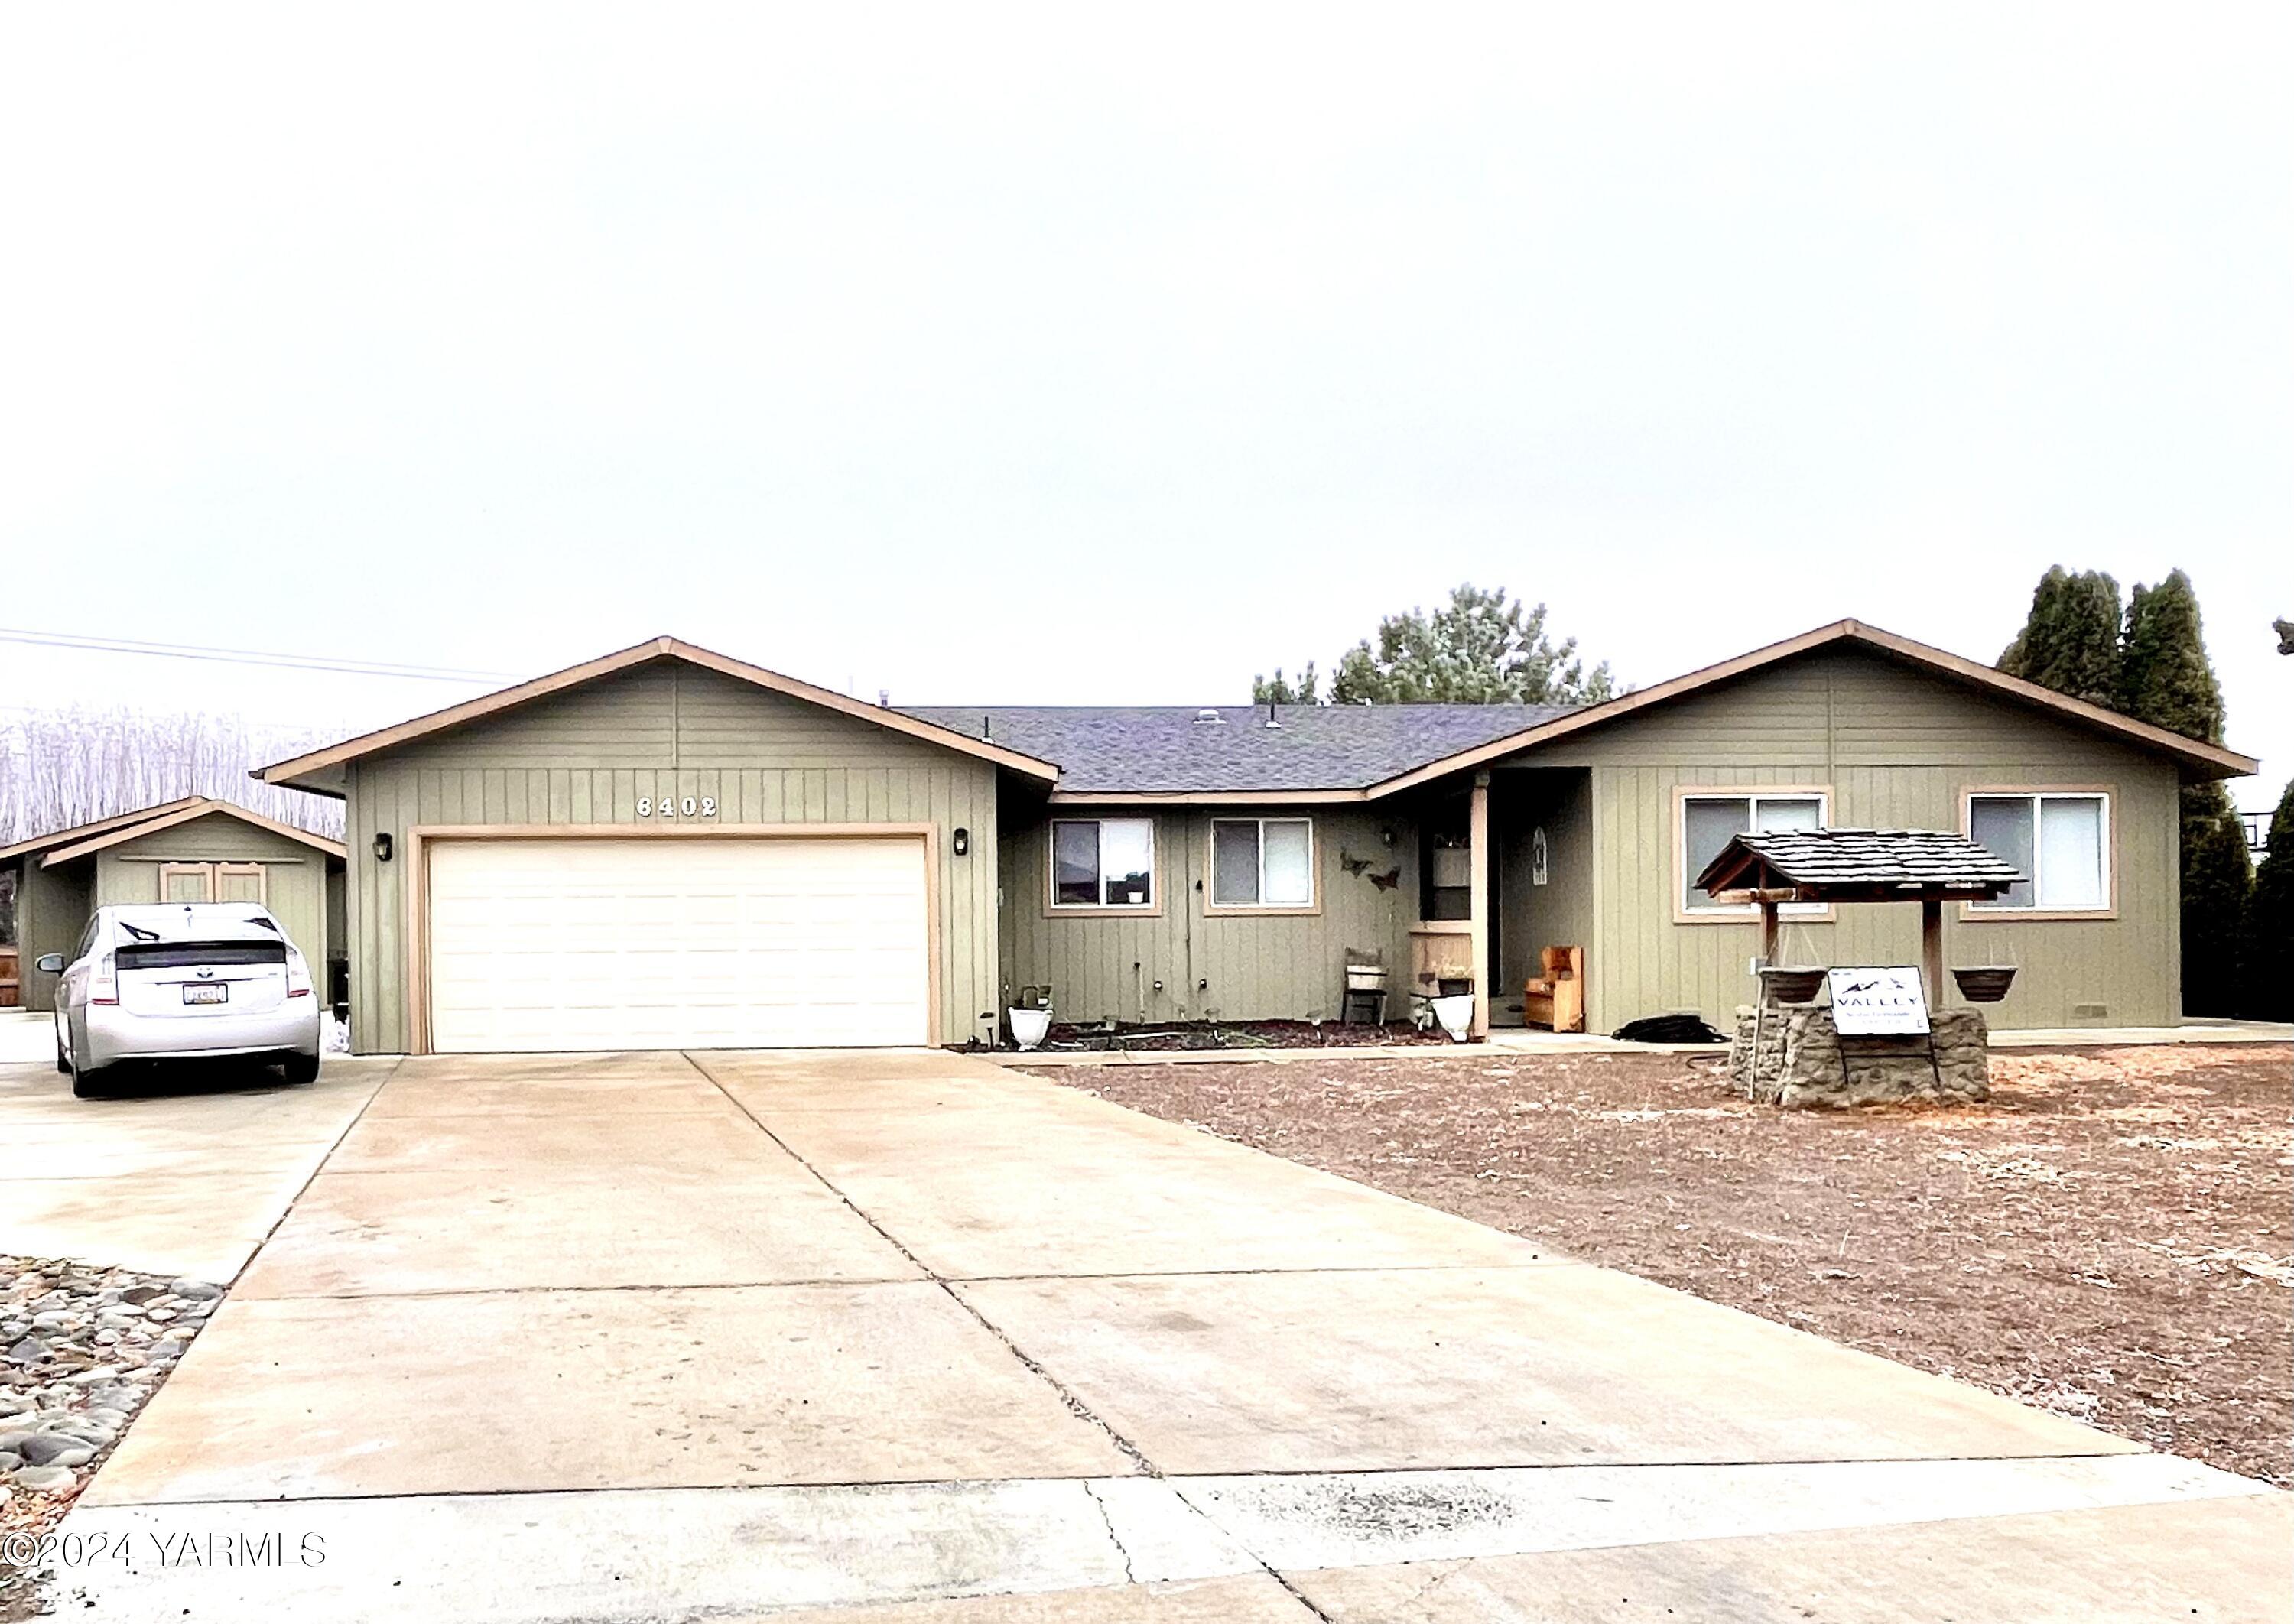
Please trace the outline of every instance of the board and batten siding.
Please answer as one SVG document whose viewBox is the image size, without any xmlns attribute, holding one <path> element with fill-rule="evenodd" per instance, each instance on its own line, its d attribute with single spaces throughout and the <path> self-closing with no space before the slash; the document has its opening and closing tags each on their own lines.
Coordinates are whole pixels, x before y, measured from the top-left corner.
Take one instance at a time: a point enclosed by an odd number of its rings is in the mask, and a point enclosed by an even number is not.
<svg viewBox="0 0 2294 1624">
<path fill-rule="evenodd" d="M 405 831 L 417 826 L 490 824 L 639 825 L 638 800 L 714 798 L 716 817 L 665 821 L 720 827 L 836 824 L 931 824 L 938 847 L 938 1005 L 944 1043 L 986 1033 L 979 1013 L 996 1007 L 997 768 L 970 756 L 679 661 L 645 665 L 350 764 L 346 839 L 354 869 L 346 899 L 351 956 L 354 1048 L 362 1052 L 401 1052 L 411 1045 L 406 970 Z M 391 833 L 399 853 L 386 865 L 372 856 L 374 836 Z M 970 856 L 954 857 L 949 840 L 957 827 L 970 831 Z"/>
<path fill-rule="evenodd" d="M 1408 930 L 1416 914 L 1416 858 L 1412 832 L 1393 811 L 1373 808 L 1270 806 L 1205 808 L 1067 807 L 1008 816 L 1003 854 L 1006 996 L 1029 986 L 1052 986 L 1055 1017 L 1064 1022 L 1338 1019 L 1346 947 L 1378 948 L 1390 968 L 1388 1019 L 1407 1015 Z M 1114 911 L 1048 911 L 1049 824 L 1053 817 L 1152 817 L 1155 824 L 1155 877 L 1162 905 L 1152 915 Z M 1312 816 L 1317 911 L 1310 914 L 1208 913 L 1210 825 L 1214 817 Z M 1375 886 L 1370 875 L 1399 869 L 1401 881 L 1391 889 Z M 1367 864 L 1360 874 L 1345 872 L 1345 857 Z"/>
<path fill-rule="evenodd" d="M 1524 764 L 1590 767 L 1594 830 L 1594 943 L 1588 948 L 1589 1026 L 1605 1031 L 1637 1016 L 1694 1009 L 1722 1028 L 1756 991 L 1746 964 L 1760 947 L 1757 922 L 1676 922 L 1675 798 L 1682 789 L 1823 786 L 1830 790 L 1829 821 L 1835 825 L 1960 830 L 1965 792 L 1984 788 L 2094 786 L 2110 791 L 2116 908 L 2111 917 L 1963 920 L 1958 906 L 1946 907 L 1946 964 L 2014 963 L 2020 971 L 2007 1000 L 1986 1010 L 1995 1028 L 2168 1024 L 2179 1016 L 2177 772 L 2170 763 L 2075 726 L 1872 655 L 1837 650 L 1774 668 L 1534 752 Z M 1834 923 L 1786 916 L 1781 955 L 1824 964 L 1907 964 L 1919 962 L 1919 909 L 1911 905 L 1843 905 Z"/>
<path fill-rule="evenodd" d="M 315 971 L 326 962 L 328 946 L 325 895 L 329 860 L 326 853 L 224 814 L 214 813 L 108 848 L 95 854 L 94 905 L 153 905 L 164 900 L 159 883 L 160 865 L 170 863 L 253 863 L 264 865 L 265 905 Z"/>
</svg>

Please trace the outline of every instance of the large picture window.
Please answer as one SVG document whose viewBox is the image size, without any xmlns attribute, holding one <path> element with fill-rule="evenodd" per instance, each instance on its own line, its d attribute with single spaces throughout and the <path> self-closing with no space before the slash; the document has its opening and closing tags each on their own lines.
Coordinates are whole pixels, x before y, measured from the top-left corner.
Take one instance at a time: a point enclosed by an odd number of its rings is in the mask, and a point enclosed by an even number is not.
<svg viewBox="0 0 2294 1624">
<path fill-rule="evenodd" d="M 1972 912 L 2100 913 L 2111 908 L 2109 796 L 2100 792 L 1978 792 L 1968 797 L 1969 837 L 2028 876 L 1997 900 L 1969 905 Z"/>
<path fill-rule="evenodd" d="M 1683 857 L 1680 905 L 1684 914 L 1715 917 L 1742 916 L 1757 913 L 1757 909 L 1744 904 L 1718 902 L 1696 886 L 1696 879 L 1737 834 L 1826 827 L 1828 799 L 1820 792 L 1785 791 L 1774 792 L 1687 793 L 1680 798 L 1680 846 Z M 1779 911 L 1786 914 L 1823 914 L 1826 909 L 1821 904 L 1786 904 Z"/>
<path fill-rule="evenodd" d="M 1218 907 L 1308 909 L 1314 904 L 1313 830 L 1310 820 L 1303 818 L 1215 819 L 1212 821 L 1212 905 Z"/>
<path fill-rule="evenodd" d="M 1154 831 L 1152 820 L 1144 818 L 1057 819 L 1052 824 L 1053 907 L 1151 910 L 1155 903 L 1153 873 Z"/>
</svg>

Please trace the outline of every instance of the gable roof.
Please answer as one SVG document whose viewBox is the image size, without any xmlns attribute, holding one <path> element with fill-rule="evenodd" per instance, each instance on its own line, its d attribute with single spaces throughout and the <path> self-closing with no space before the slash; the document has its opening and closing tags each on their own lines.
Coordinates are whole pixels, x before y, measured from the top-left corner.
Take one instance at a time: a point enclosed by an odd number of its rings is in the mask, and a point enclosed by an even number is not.
<svg viewBox="0 0 2294 1624">
<path fill-rule="evenodd" d="M 674 659 L 945 747 L 1047 782 L 1059 776 L 1057 766 L 997 744 L 948 730 L 899 710 L 872 704 L 664 636 L 450 707 L 252 771 L 252 776 L 267 783 L 293 784 L 321 793 L 340 795 L 340 786 L 312 776 L 354 760 L 655 661 Z"/>
<path fill-rule="evenodd" d="M 1055 799 L 1241 799 L 1256 794 L 1359 796 L 1371 785 L 1438 757 L 1521 732 L 1568 714 L 1568 707 L 1505 704 L 1411 704 L 1379 706 L 1294 705 L 1269 707 L 915 707 L 906 712 L 976 738 L 986 735 L 1060 766 Z"/>
<path fill-rule="evenodd" d="M 84 840 L 48 851 L 42 860 L 42 867 L 53 866 L 210 816 L 225 816 L 318 850 L 338 860 L 347 860 L 344 844 L 224 800 L 208 798 L 192 798 L 188 803 L 179 802 L 148 809 L 145 815 L 129 815 L 134 821 L 118 822 Z"/>
<path fill-rule="evenodd" d="M 1281 706 L 1268 727 L 1265 707 L 1146 707 L 877 706 L 665 637 L 254 771 L 256 778 L 339 796 L 343 765 L 656 660 L 679 660 L 990 762 L 1049 785 L 1055 802 L 1218 803 L 1261 800 L 1347 801 L 1376 800 L 1548 744 L 1833 646 L 1850 646 L 2171 759 L 2190 780 L 2251 775 L 2259 764 L 2238 752 L 2169 732 L 1854 620 L 1843 620 L 1591 707 L 1451 704 Z"/>
<path fill-rule="evenodd" d="M 187 807 L 204 804 L 206 797 L 190 796 L 138 809 L 113 815 L 67 828 L 38 835 L 0 848 L 0 862 L 6 862 L 19 857 L 34 855 L 114 829 L 125 824 L 142 823 Z"/>
<path fill-rule="evenodd" d="M 1779 878 L 1808 902 L 1902 900 L 1942 894 L 1981 899 L 1995 898 L 2028 876 L 1965 834 L 1942 831 L 1826 828 L 1740 833 L 1733 837 L 1692 883 L 1709 893 L 1738 889 L 1771 889 Z"/>
<path fill-rule="evenodd" d="M 1434 759 L 1371 788 L 1374 799 L 1598 726 L 1825 647 L 1843 644 L 1866 646 L 1907 664 L 2014 702 L 2054 713 L 2063 719 L 2175 759 L 2189 777 L 2207 781 L 2258 772 L 2259 762 L 2229 749 L 2199 741 L 2064 694 L 1924 644 L 1849 618 L 1503 737 Z"/>
</svg>

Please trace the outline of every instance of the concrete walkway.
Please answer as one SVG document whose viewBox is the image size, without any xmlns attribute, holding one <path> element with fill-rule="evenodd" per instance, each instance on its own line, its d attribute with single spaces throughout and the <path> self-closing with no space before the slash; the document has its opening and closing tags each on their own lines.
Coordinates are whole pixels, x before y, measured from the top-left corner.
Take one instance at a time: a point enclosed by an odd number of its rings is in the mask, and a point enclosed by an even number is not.
<svg viewBox="0 0 2294 1624">
<path fill-rule="evenodd" d="M 2294 1608 L 2288 1498 L 1942 1379 L 1906 1369 L 986 1062 L 934 1053 L 416 1059 L 399 1065 L 339 1141 L 65 1526 L 129 1555 L 61 1574 L 62 1611 L 107 1620 L 1454 1620 L 1640 1616 L 1616 1597 L 1699 1618 L 2286 1618 Z"/>
</svg>

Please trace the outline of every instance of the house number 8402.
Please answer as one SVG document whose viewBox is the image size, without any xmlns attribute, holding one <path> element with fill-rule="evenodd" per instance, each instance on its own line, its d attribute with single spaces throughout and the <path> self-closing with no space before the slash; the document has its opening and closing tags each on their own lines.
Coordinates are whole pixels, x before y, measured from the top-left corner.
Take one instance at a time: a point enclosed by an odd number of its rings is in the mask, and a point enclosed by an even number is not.
<svg viewBox="0 0 2294 1624">
<path fill-rule="evenodd" d="M 687 796 L 680 801 L 666 797 L 661 798 L 657 803 L 650 797 L 640 797 L 636 802 L 636 813 L 639 818 L 687 816 L 714 817 L 718 812 L 715 798 Z"/>
</svg>

